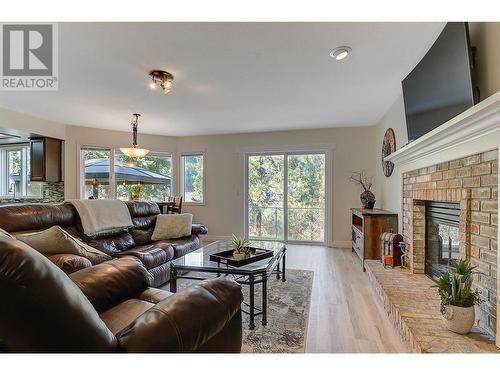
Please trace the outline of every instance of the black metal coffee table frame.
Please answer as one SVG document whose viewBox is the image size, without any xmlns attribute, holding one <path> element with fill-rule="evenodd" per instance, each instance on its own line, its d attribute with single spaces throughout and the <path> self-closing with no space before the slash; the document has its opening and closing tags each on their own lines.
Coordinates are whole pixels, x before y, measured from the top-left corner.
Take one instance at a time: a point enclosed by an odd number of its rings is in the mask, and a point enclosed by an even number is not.
<svg viewBox="0 0 500 375">
<path fill-rule="evenodd" d="M 234 280 L 240 284 L 249 286 L 249 303 L 243 302 L 243 305 L 249 308 L 249 311 L 241 310 L 250 316 L 249 329 L 253 330 L 255 327 L 255 317 L 262 314 L 262 326 L 267 325 L 267 284 L 268 278 L 274 275 L 284 283 L 286 280 L 286 248 L 284 245 L 282 250 L 275 254 L 266 268 L 257 270 L 244 270 L 218 263 L 216 267 L 194 266 L 185 265 L 170 263 L 170 290 L 173 294 L 177 292 L 177 279 L 205 280 L 209 277 L 190 276 L 186 271 L 194 271 L 202 273 L 207 273 L 216 274 L 216 278 L 222 275 L 233 275 L 237 276 Z M 255 307 L 255 286 L 262 283 L 262 308 Z"/>
</svg>

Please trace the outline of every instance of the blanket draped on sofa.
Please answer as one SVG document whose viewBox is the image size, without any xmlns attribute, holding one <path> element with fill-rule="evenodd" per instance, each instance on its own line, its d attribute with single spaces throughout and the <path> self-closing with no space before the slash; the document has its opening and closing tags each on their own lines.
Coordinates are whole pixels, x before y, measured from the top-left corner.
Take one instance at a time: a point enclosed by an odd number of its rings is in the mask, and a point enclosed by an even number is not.
<svg viewBox="0 0 500 375">
<path fill-rule="evenodd" d="M 129 210 L 124 202 L 120 200 L 114 199 L 85 200 L 81 199 L 72 199 L 67 201 L 64 203 L 74 206 L 80 216 L 81 222 L 85 235 L 91 236 L 106 231 L 132 227 L 133 225 Z"/>
</svg>

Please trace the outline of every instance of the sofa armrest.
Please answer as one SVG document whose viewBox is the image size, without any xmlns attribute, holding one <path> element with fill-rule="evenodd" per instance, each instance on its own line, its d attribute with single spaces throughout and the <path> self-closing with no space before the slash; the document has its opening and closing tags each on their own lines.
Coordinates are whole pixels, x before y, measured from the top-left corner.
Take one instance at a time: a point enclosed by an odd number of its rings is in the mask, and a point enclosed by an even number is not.
<svg viewBox="0 0 500 375">
<path fill-rule="evenodd" d="M 124 256 L 76 272 L 69 275 L 71 279 L 82 291 L 92 304 L 99 314 L 112 307 L 126 299 L 138 294 L 148 288 L 151 282 L 151 277 L 146 269 L 138 259 L 132 256 Z"/>
<path fill-rule="evenodd" d="M 217 348 L 206 346 L 213 340 L 224 335 L 229 342 L 238 342 L 229 347 L 220 346 L 219 351 L 239 351 L 241 347 L 241 303 L 243 299 L 240 285 L 235 282 L 221 278 L 217 278 L 203 282 L 178 293 L 160 302 L 137 318 L 134 322 L 117 334 L 121 351 L 127 352 L 180 352 L 217 351 Z"/>
<path fill-rule="evenodd" d="M 59 268 L 65 272 L 66 274 L 70 274 L 75 272 L 92 266 L 90 260 L 81 256 L 72 254 L 53 254 L 46 257 Z"/>
<path fill-rule="evenodd" d="M 191 230 L 192 235 L 198 236 L 207 234 L 208 232 L 208 230 L 206 226 L 202 224 L 192 224 L 192 232 Z"/>
</svg>

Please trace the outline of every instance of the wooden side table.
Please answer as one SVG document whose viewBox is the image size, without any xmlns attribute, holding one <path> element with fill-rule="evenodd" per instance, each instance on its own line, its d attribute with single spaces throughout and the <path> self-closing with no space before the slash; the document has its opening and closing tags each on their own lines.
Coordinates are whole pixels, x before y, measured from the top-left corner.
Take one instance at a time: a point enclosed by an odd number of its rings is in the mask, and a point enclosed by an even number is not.
<svg viewBox="0 0 500 375">
<path fill-rule="evenodd" d="M 375 259 L 380 260 L 380 235 L 384 232 L 389 232 L 398 233 L 398 214 L 393 212 L 377 209 L 371 209 L 351 208 L 352 251 L 357 254 L 361 261 L 362 270 L 365 271 L 364 262 L 367 259 Z"/>
</svg>

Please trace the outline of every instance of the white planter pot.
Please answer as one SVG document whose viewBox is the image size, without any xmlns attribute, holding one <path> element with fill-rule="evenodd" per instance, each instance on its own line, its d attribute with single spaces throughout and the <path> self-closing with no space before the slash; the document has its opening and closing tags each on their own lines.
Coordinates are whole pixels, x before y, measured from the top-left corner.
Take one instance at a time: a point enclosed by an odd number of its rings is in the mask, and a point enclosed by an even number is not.
<svg viewBox="0 0 500 375">
<path fill-rule="evenodd" d="M 446 327 L 450 330 L 456 333 L 463 334 L 469 333 L 471 329 L 474 324 L 475 318 L 475 311 L 474 306 L 470 307 L 460 307 L 451 305 L 447 305 L 445 310 L 445 314 L 443 316 L 443 320 Z"/>
</svg>

